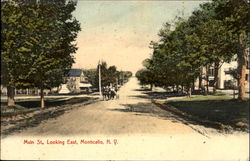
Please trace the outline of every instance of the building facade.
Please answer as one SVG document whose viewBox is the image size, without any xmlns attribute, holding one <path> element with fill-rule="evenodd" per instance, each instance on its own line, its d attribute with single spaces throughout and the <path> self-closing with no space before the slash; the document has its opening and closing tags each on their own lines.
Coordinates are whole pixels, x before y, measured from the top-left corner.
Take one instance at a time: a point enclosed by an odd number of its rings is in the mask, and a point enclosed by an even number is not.
<svg viewBox="0 0 250 161">
<path fill-rule="evenodd" d="M 237 81 L 230 73 L 230 71 L 235 70 L 237 69 L 238 63 L 236 60 L 229 63 L 226 63 L 224 62 L 219 69 L 218 74 L 218 89 L 232 89 L 235 87 L 237 87 Z M 249 73 L 250 65 L 249 56 L 248 54 L 247 61 L 247 66 L 245 78 L 245 83 L 247 91 L 249 91 L 249 83 L 250 77 Z M 214 68 L 215 67 L 211 66 L 208 71 L 208 81 L 209 86 L 212 86 L 212 82 L 214 81 Z M 200 81 L 203 86 L 207 85 L 206 72 L 207 72 L 205 67 L 203 67 L 202 70 L 202 80 Z M 195 89 L 198 89 L 199 85 L 199 79 L 197 79 L 197 81 L 195 83 Z"/>
<path fill-rule="evenodd" d="M 70 69 L 66 76 L 64 78 L 64 82 L 61 86 L 59 92 L 59 94 L 74 93 L 79 93 L 83 92 L 88 91 L 90 90 L 91 84 L 87 81 L 86 77 L 85 77 L 82 69 Z"/>
</svg>

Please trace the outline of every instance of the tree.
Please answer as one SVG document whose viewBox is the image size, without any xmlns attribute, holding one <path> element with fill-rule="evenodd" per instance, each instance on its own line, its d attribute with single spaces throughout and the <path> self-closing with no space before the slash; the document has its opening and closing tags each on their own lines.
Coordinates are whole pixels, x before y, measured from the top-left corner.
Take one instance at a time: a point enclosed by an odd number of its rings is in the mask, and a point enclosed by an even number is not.
<svg viewBox="0 0 250 161">
<path fill-rule="evenodd" d="M 229 30 L 233 33 L 235 38 L 237 41 L 237 46 L 238 51 L 237 52 L 238 68 L 238 72 L 240 76 L 238 80 L 239 92 L 238 99 L 242 100 L 246 99 L 246 93 L 245 80 L 247 57 L 247 46 L 249 49 L 249 28 L 250 24 L 249 21 L 250 17 L 249 13 L 250 7 L 250 2 L 246 0 L 220 0 L 219 2 L 220 2 L 217 8 L 216 9 L 218 19 L 220 19 L 224 21 L 227 25 L 228 29 Z M 215 0 L 212 2 L 216 3 L 219 0 Z"/>
<path fill-rule="evenodd" d="M 91 80 L 92 84 L 94 87 L 98 87 L 99 81 L 99 67 L 101 70 L 101 84 L 102 86 L 106 86 L 122 84 L 126 81 L 128 80 L 128 78 L 132 76 L 132 72 L 128 71 L 118 71 L 116 66 L 108 66 L 106 62 L 104 61 L 99 64 L 101 65 L 98 65 L 96 71 L 95 69 L 95 74 L 93 73 L 91 74 L 87 74 L 88 80 L 92 79 Z M 94 70 L 92 71 L 94 72 Z"/>
<path fill-rule="evenodd" d="M 116 68 L 116 66 L 112 65 L 114 66 L 110 66 L 107 71 L 108 72 L 107 76 L 108 75 L 107 79 L 106 79 L 109 84 L 115 84 L 116 83 L 118 78 L 117 79 L 118 75 L 118 72 Z"/>
<path fill-rule="evenodd" d="M 206 66 L 207 70 L 211 66 L 213 66 L 215 70 L 214 74 L 213 87 L 213 91 L 215 92 L 217 87 L 218 77 L 218 72 L 221 66 L 224 62 L 230 62 L 235 54 L 235 43 L 232 37 L 232 35 L 227 29 L 223 22 L 219 20 L 217 20 L 212 17 L 211 18 L 200 24 L 196 26 L 196 28 L 193 33 L 193 34 L 190 35 L 190 40 L 188 41 L 196 40 L 195 44 L 193 45 L 198 46 L 196 54 L 196 60 L 200 61 L 199 65 L 202 66 Z M 208 76 L 208 71 L 207 74 L 207 78 Z"/>
<path fill-rule="evenodd" d="M 44 89 L 58 86 L 62 81 L 63 76 L 71 66 L 74 61 L 72 55 L 77 50 L 76 46 L 72 43 L 75 39 L 80 28 L 80 25 L 77 20 L 73 18 L 72 13 L 75 9 L 76 3 L 71 1 L 67 2 L 63 0 L 57 1 L 44 1 L 37 2 L 29 1 L 8 2 L 4 5 L 4 9 L 5 16 L 2 21 L 4 30 L 2 30 L 4 47 L 1 49 L 4 51 L 3 60 L 1 60 L 8 71 L 7 77 L 5 76 L 7 84 L 13 87 L 38 87 L 41 91 L 41 107 L 44 108 L 44 100 L 43 91 Z M 17 18 L 9 19 L 9 17 L 17 17 L 12 15 L 11 10 L 18 11 Z M 20 33 L 16 32 L 16 28 L 20 29 Z M 13 48 L 13 44 L 17 46 L 17 48 Z M 15 34 L 11 37 L 11 32 Z M 18 67 L 13 65 L 18 63 Z M 19 37 L 12 37 L 16 35 Z"/>
<path fill-rule="evenodd" d="M 77 50 L 76 46 L 71 42 L 75 41 L 77 34 L 80 29 L 80 26 L 77 20 L 72 17 L 72 13 L 75 9 L 76 3 L 70 1 L 67 3 L 64 1 L 58 1 L 56 2 L 50 1 L 48 2 L 41 2 L 34 6 L 37 12 L 32 19 L 37 18 L 38 20 L 34 22 L 35 26 L 31 29 L 36 37 L 38 37 L 37 41 L 34 45 L 33 51 L 37 52 L 32 54 L 34 54 L 34 62 L 31 66 L 31 69 L 29 73 L 29 78 L 31 81 L 33 86 L 40 88 L 41 98 L 41 108 L 45 107 L 44 102 L 43 90 L 49 88 L 59 86 L 62 82 L 63 75 L 70 69 L 74 61 L 72 54 Z"/>
<path fill-rule="evenodd" d="M 12 106 L 15 104 L 14 99 L 14 88 L 21 86 L 25 86 L 29 85 L 28 83 L 23 81 L 26 77 L 29 67 L 31 60 L 29 55 L 30 49 L 25 47 L 31 45 L 26 40 L 27 33 L 26 33 L 25 29 L 29 24 L 25 23 L 27 19 L 27 15 L 23 11 L 22 5 L 13 1 L 1 1 L 1 23 L 2 27 L 1 34 L 1 45 L 2 43 L 1 52 L 1 82 L 7 86 L 8 106 Z"/>
<path fill-rule="evenodd" d="M 195 66 L 197 64 L 192 59 L 192 51 L 190 47 L 190 41 L 188 44 L 186 35 L 190 32 L 186 22 L 182 19 L 178 19 L 181 21 L 175 24 L 175 30 L 170 30 L 171 27 L 169 25 L 165 25 L 158 35 L 160 36 L 160 42 L 158 43 L 152 42 L 153 54 L 151 60 L 151 65 L 149 65 L 149 69 L 152 70 L 155 75 L 155 83 L 161 86 L 165 86 L 166 87 L 171 86 L 178 89 L 179 85 L 184 86 L 190 88 L 193 81 L 197 73 Z"/>
<path fill-rule="evenodd" d="M 155 84 L 154 77 L 154 73 L 151 71 L 147 69 L 142 69 L 138 71 L 137 70 L 136 76 L 138 80 L 139 80 L 141 85 L 145 85 L 149 84 L 150 86 L 150 90 L 152 90 L 153 86 L 154 82 Z"/>
<path fill-rule="evenodd" d="M 215 93 L 218 79 L 218 72 L 221 65 L 225 62 L 230 62 L 236 52 L 236 46 L 232 31 L 228 29 L 227 24 L 223 18 L 219 19 L 216 10 L 222 3 L 222 0 L 210 3 L 205 3 L 200 5 L 200 9 L 195 10 L 188 19 L 177 18 L 177 21 L 171 24 L 167 22 L 159 32 L 160 41 L 151 43 L 153 51 L 153 54 L 150 61 L 144 61 L 144 64 L 148 64 L 148 62 L 153 62 L 146 68 L 153 71 L 160 80 L 154 82 L 166 86 L 173 86 L 173 88 L 180 86 L 178 85 L 184 86 L 190 90 L 192 86 L 194 91 L 194 82 L 199 75 L 201 81 L 201 68 L 206 67 L 207 70 L 206 75 L 206 80 L 208 81 L 208 70 L 210 66 L 214 66 L 215 72 L 213 84 Z M 207 84 L 207 92 L 208 90 L 208 83 Z"/>
<path fill-rule="evenodd" d="M 84 69 L 83 72 L 86 77 L 87 81 L 94 87 L 97 87 L 99 85 L 95 83 L 97 83 L 95 80 L 97 76 L 96 69 Z"/>
<path fill-rule="evenodd" d="M 219 69 L 224 62 L 225 62 L 229 63 L 232 59 L 233 57 L 236 53 L 236 44 L 232 33 L 229 29 L 228 31 L 227 25 L 223 20 L 219 19 L 218 20 L 218 16 L 216 12 L 216 8 L 220 5 L 221 1 L 217 1 L 215 2 L 202 4 L 199 13 L 199 17 L 197 14 L 194 16 L 198 18 L 190 18 L 192 19 L 190 20 L 195 19 L 194 21 L 195 23 L 198 19 L 198 25 L 195 25 L 195 33 L 199 36 L 199 40 L 198 44 L 203 48 L 201 53 L 206 57 L 206 60 L 204 66 L 213 66 L 215 70 L 214 75 L 214 79 L 212 83 L 214 88 L 213 89 L 214 93 L 216 91 L 218 79 L 218 73 Z"/>
</svg>

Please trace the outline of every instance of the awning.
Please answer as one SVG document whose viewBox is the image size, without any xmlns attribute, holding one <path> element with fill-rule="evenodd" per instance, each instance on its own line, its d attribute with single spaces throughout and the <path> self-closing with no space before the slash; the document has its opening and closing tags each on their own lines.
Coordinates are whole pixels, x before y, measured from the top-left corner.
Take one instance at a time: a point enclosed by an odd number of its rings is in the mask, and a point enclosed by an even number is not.
<svg viewBox="0 0 250 161">
<path fill-rule="evenodd" d="M 93 86 L 89 83 L 81 83 L 80 82 L 79 87 L 88 87 L 86 88 L 91 87 Z"/>
</svg>

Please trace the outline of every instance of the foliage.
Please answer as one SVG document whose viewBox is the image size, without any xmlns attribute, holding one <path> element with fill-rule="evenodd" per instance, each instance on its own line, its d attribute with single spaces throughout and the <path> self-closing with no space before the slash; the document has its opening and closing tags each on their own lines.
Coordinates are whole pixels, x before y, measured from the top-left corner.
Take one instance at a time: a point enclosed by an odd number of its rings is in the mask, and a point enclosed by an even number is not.
<svg viewBox="0 0 250 161">
<path fill-rule="evenodd" d="M 87 79 L 92 85 L 94 87 L 98 88 L 99 86 L 99 67 L 101 70 L 101 84 L 102 86 L 117 85 L 121 85 L 125 82 L 132 76 L 132 72 L 128 71 L 118 71 L 116 66 L 108 66 L 106 62 L 101 62 L 97 67 L 96 69 L 88 69 L 84 70 L 84 74 L 87 78 Z"/>
<path fill-rule="evenodd" d="M 140 81 L 141 85 L 152 84 L 154 84 L 155 83 L 153 79 L 153 74 L 150 70 L 144 69 L 140 69 L 142 70 L 137 71 L 136 76 L 139 81 Z"/>
<path fill-rule="evenodd" d="M 39 20 L 43 24 L 38 27 L 32 28 L 36 34 L 40 38 L 38 42 L 35 46 L 37 53 L 33 53 L 35 58 L 30 70 L 29 75 L 34 86 L 42 88 L 49 88 L 57 86 L 62 82 L 62 77 L 65 72 L 70 69 L 73 62 L 74 62 L 72 54 L 77 50 L 76 46 L 72 42 L 76 39 L 77 33 L 80 29 L 78 21 L 74 19 L 71 15 L 75 8 L 76 4 L 70 1 L 69 3 L 65 4 L 59 2 L 41 3 L 38 8 Z M 53 17 L 51 14 L 52 11 Z"/>
<path fill-rule="evenodd" d="M 83 71 L 84 75 L 86 78 L 86 79 L 89 83 L 93 85 L 98 85 L 94 83 L 96 83 L 95 80 L 97 75 L 96 71 L 97 73 L 96 69 L 84 69 Z"/>
<path fill-rule="evenodd" d="M 73 54 L 77 50 L 76 45 L 71 42 L 75 41 L 77 34 L 80 29 L 80 24 L 72 15 L 72 13 L 75 9 L 76 3 L 72 1 L 58 0 L 60 1 L 48 1 L 44 0 L 39 2 L 33 1 L 8 1 L 2 2 L 1 10 L 2 36 L 1 60 L 2 74 L 1 78 L 5 85 L 17 88 L 28 87 L 37 87 L 42 89 L 56 87 L 63 81 L 63 76 L 71 66 L 74 61 Z"/>
<path fill-rule="evenodd" d="M 245 27 L 249 24 L 247 13 L 249 6 L 245 0 L 236 1 L 230 0 L 215 0 L 213 1 L 202 4 L 199 9 L 195 10 L 189 18 L 185 19 L 177 17 L 175 23 L 166 23 L 158 33 L 159 41 L 150 43 L 150 47 L 153 51 L 151 58 L 143 61 L 143 63 L 146 69 L 141 70 L 137 72 L 137 75 L 142 84 L 154 84 L 165 87 L 168 86 L 181 86 L 187 88 L 192 87 L 194 82 L 201 73 L 201 68 L 205 67 L 214 66 L 216 71 L 214 76 L 216 80 L 218 76 L 218 71 L 221 65 L 225 62 L 229 62 L 232 60 L 233 56 L 237 54 L 239 59 L 238 48 L 239 44 L 235 33 L 243 31 L 247 32 L 249 28 Z M 241 43 L 242 51 L 244 51 L 244 47 Z"/>
<path fill-rule="evenodd" d="M 237 69 L 229 69 L 229 71 L 227 71 L 227 74 L 230 74 L 235 80 L 239 80 L 240 76 L 240 72 L 239 74 Z"/>
<path fill-rule="evenodd" d="M 219 0 L 214 0 L 214 2 L 220 2 L 217 8 L 216 7 L 217 18 L 223 21 L 227 26 L 228 30 L 232 32 L 233 33 L 233 37 L 237 40 L 237 57 L 238 65 L 237 69 L 239 74 L 240 74 L 238 78 L 238 87 L 239 85 L 238 91 L 239 95 L 238 99 L 242 100 L 246 99 L 246 88 L 245 83 L 246 79 L 245 78 L 247 62 L 247 55 L 249 55 L 248 51 L 247 53 L 247 47 L 249 51 L 249 36 L 250 30 L 249 32 L 250 21 L 249 23 L 250 16 L 249 12 L 250 8 L 250 2 L 247 0 L 223 0 L 217 1 Z"/>
</svg>

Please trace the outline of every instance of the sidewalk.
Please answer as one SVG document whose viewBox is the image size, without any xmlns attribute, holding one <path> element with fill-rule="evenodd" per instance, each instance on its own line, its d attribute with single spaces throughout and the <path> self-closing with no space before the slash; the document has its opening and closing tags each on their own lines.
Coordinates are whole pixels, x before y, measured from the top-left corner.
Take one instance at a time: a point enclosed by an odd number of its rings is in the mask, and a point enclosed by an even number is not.
<svg viewBox="0 0 250 161">
<path fill-rule="evenodd" d="M 46 101 L 46 98 L 51 98 L 49 99 L 56 98 L 63 98 L 60 100 L 65 100 L 75 97 L 91 97 L 96 98 L 101 97 L 97 94 L 99 93 L 90 93 L 92 94 L 87 94 L 71 95 L 46 95 L 44 96 Z M 40 99 L 40 96 L 36 95 L 16 95 L 15 98 L 15 100 L 26 99 Z M 1 102 L 6 102 L 7 100 L 7 96 L 2 96 L 1 94 Z"/>
</svg>

